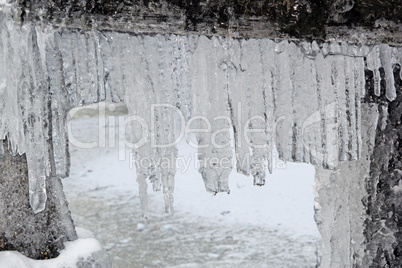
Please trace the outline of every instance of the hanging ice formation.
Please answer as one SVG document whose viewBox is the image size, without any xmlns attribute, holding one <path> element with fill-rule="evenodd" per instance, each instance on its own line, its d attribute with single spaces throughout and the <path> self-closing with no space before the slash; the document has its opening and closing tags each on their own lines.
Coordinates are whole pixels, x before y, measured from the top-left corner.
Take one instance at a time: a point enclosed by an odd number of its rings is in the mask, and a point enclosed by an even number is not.
<svg viewBox="0 0 402 268">
<path fill-rule="evenodd" d="M 66 114 L 73 107 L 101 101 L 109 94 L 114 101 L 127 103 L 130 115 L 142 119 L 150 128 L 144 128 L 138 120 L 132 126 L 133 142 L 141 141 L 141 146 L 134 149 L 137 160 L 145 158 L 154 160 L 147 167 L 137 165 L 137 178 L 141 193 L 143 211 L 147 210 L 146 192 L 148 179 L 153 185 L 154 190 L 163 190 L 167 211 L 172 211 L 174 185 L 175 165 L 160 166 L 158 159 L 167 158 L 173 163 L 177 160 L 176 146 L 151 146 L 152 139 L 158 144 L 170 144 L 175 140 L 175 129 L 174 106 L 182 113 L 187 124 L 193 129 L 204 129 L 195 134 L 199 147 L 200 172 L 207 190 L 213 192 L 229 192 L 228 181 L 232 157 L 229 128 L 233 128 L 238 173 L 253 174 L 255 185 L 263 185 L 266 167 L 272 172 L 271 152 L 275 142 L 281 158 L 287 161 L 308 162 L 328 168 L 334 167 L 341 161 L 359 159 L 361 144 L 361 99 L 365 93 L 365 68 L 374 71 L 375 94 L 380 95 L 380 68 L 384 69 L 387 99 L 393 100 L 396 95 L 393 79 L 393 64 L 402 63 L 402 49 L 383 45 L 371 47 L 351 45 L 336 42 L 327 44 L 276 42 L 266 39 L 243 40 L 219 37 L 161 35 L 147 36 L 108 32 L 44 29 L 28 25 L 17 27 L 8 20 L 0 19 L 1 27 L 0 50 L 0 140 L 8 137 L 13 155 L 26 153 L 29 167 L 30 203 L 35 212 L 43 211 L 46 201 L 45 181 L 49 175 L 67 177 L 69 172 L 68 138 L 66 132 Z M 150 124 L 152 104 L 165 104 L 154 110 L 156 121 Z M 150 134 L 143 137 L 143 132 Z"/>
</svg>

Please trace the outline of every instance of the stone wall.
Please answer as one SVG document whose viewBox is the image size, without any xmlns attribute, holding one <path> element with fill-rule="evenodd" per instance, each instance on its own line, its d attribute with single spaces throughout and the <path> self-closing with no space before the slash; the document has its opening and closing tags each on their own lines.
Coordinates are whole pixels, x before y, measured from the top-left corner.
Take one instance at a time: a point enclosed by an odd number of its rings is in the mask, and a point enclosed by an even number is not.
<svg viewBox="0 0 402 268">
<path fill-rule="evenodd" d="M 63 242 L 67 240 L 73 240 L 77 238 L 74 229 L 73 225 L 62 188 L 60 179 L 52 177 L 47 179 L 47 189 L 48 197 L 45 211 L 37 214 L 34 213 L 29 203 L 28 170 L 26 158 L 25 154 L 13 156 L 9 153 L 7 141 L 4 141 L 4 157 L 0 159 L 0 191 L 1 195 L 0 202 L 0 250 L 16 250 L 31 258 L 38 259 L 46 259 L 55 257 L 59 254 L 58 250 L 63 249 Z"/>
</svg>

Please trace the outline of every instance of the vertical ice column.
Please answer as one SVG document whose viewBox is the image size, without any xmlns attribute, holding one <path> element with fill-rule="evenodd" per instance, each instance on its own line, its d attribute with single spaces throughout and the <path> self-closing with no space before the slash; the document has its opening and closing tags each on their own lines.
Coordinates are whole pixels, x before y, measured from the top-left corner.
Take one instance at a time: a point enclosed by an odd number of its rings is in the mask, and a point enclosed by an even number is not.
<svg viewBox="0 0 402 268">
<path fill-rule="evenodd" d="M 22 91 L 20 97 L 20 102 L 23 98 L 21 110 L 24 110 L 23 115 L 23 122 L 25 131 L 26 143 L 26 152 L 28 165 L 29 191 L 30 204 L 35 213 L 42 212 L 45 208 L 47 196 L 46 191 L 46 178 L 50 176 L 49 154 L 49 150 L 47 142 L 49 138 L 49 128 L 48 115 L 49 111 L 48 104 L 48 80 L 46 75 L 45 66 L 42 66 L 42 62 L 38 44 L 36 30 L 32 27 L 26 36 L 25 33 L 22 37 L 27 39 L 27 49 L 26 54 L 27 58 L 22 58 L 22 75 L 20 79 L 21 87 Z"/>
<path fill-rule="evenodd" d="M 4 157 L 3 139 L 5 138 L 6 132 L 6 120 L 7 118 L 5 114 L 6 112 L 5 108 L 6 104 L 6 85 L 7 81 L 6 74 L 6 53 L 5 53 L 7 41 L 5 38 L 6 32 L 4 22 L 4 18 L 0 16 L 0 73 L 0 159 Z"/>
<path fill-rule="evenodd" d="M 292 145 L 291 152 L 292 153 L 291 157 L 293 161 L 302 162 L 313 163 L 317 162 L 322 163 L 322 159 L 313 158 L 310 151 L 316 151 L 322 148 L 321 131 L 320 125 L 314 122 L 314 126 L 309 126 L 306 122 L 310 116 L 319 111 L 319 95 L 317 91 L 317 71 L 313 60 L 305 56 L 299 48 L 295 48 L 294 45 L 290 44 L 289 59 L 292 63 L 290 78 L 293 87 L 293 91 L 289 95 L 291 94 L 291 100 L 292 108 L 287 112 L 291 112 L 292 128 L 292 134 L 291 141 Z"/>
<path fill-rule="evenodd" d="M 42 63 L 46 68 L 46 74 L 49 84 L 48 118 L 49 122 L 49 134 L 50 138 L 46 141 L 49 147 L 50 168 L 51 174 L 47 180 L 48 186 L 51 190 L 48 197 L 50 202 L 55 202 L 56 209 L 59 211 L 61 223 L 67 239 L 71 241 L 77 239 L 77 235 L 75 229 L 63 190 L 63 186 L 60 178 L 69 177 L 70 165 L 69 145 L 67 129 L 67 113 L 72 106 L 69 100 L 65 85 L 63 69 L 63 61 L 62 54 L 60 50 L 60 34 L 52 31 L 47 32 L 37 31 L 39 49 L 41 53 Z"/>
<path fill-rule="evenodd" d="M 380 68 L 383 68 L 384 74 L 384 78 L 386 86 L 386 90 L 385 94 L 388 100 L 393 101 L 396 97 L 396 89 L 394 83 L 393 69 L 393 65 L 399 61 L 400 65 L 400 53 L 396 53 L 394 52 L 400 50 L 400 48 L 393 48 L 386 44 L 381 44 L 373 47 L 367 56 L 367 68 L 373 72 L 374 78 L 374 89 L 377 96 L 381 96 L 381 87 L 380 83 L 381 81 L 380 72 Z"/>
<path fill-rule="evenodd" d="M 315 135 L 318 131 L 321 135 L 315 139 L 322 142 L 316 144 L 316 148 L 310 147 L 310 161 L 317 165 L 321 165 L 327 168 L 332 168 L 338 165 L 338 138 L 339 140 L 337 117 L 336 118 L 337 106 L 334 88 L 333 89 L 332 68 L 333 56 L 328 56 L 325 59 L 322 54 L 318 54 L 314 62 L 315 67 L 314 67 L 317 83 L 318 110 L 309 116 L 303 124 L 303 133 L 305 133 L 305 142 L 308 144 L 314 144 L 314 140 L 310 141 L 309 139 Z"/>
<path fill-rule="evenodd" d="M 66 130 L 67 126 L 67 112 L 73 107 L 69 100 L 69 98 L 65 83 L 63 67 L 63 59 L 60 47 L 61 38 L 59 33 L 55 33 L 54 36 L 53 42 L 49 42 L 46 46 L 47 71 L 49 76 L 50 100 L 50 117 L 52 128 L 52 141 L 55 172 L 54 176 L 61 177 L 65 177 L 69 176 L 70 163 L 68 147 L 68 135 Z"/>
<path fill-rule="evenodd" d="M 327 167 L 335 167 L 338 160 L 342 161 L 358 159 L 360 151 L 360 103 L 362 94 L 364 90 L 364 77 L 362 68 L 363 64 L 363 58 L 339 55 L 328 55 L 324 59 L 321 53 L 311 53 L 312 58 L 307 57 L 296 44 L 285 42 L 277 44 L 276 49 L 274 79 L 274 101 L 276 125 L 276 142 L 280 156 L 284 160 L 321 164 Z M 337 47 L 340 54 L 348 49 L 341 45 Z"/>
<path fill-rule="evenodd" d="M 392 62 L 396 64 L 399 64 L 401 68 L 402 66 L 402 47 L 394 47 L 392 51 Z M 402 80 L 402 67 L 399 72 L 400 77 Z"/>
<path fill-rule="evenodd" d="M 151 142 L 157 152 L 158 174 L 162 183 L 163 191 L 165 202 L 165 212 L 174 212 L 173 206 L 174 178 L 176 171 L 176 157 L 177 159 L 176 139 L 175 116 L 180 115 L 177 106 L 177 86 L 177 82 L 174 76 L 179 75 L 176 70 L 178 68 L 176 59 L 177 51 L 176 36 L 172 35 L 168 37 L 160 35 L 154 37 L 144 37 L 144 45 L 147 49 L 146 57 L 149 69 L 149 73 L 155 93 L 154 103 L 151 113 L 151 132 L 155 133 L 155 140 Z"/>
<path fill-rule="evenodd" d="M 365 253 L 364 248 L 365 239 L 364 234 L 365 208 L 361 200 L 366 196 L 365 181 L 365 177 L 369 176 L 370 166 L 370 156 L 374 147 L 376 128 L 377 127 L 378 115 L 377 105 L 371 104 L 364 104 L 362 108 L 363 110 L 362 131 L 363 135 L 362 152 L 362 158 L 355 161 L 340 163 L 336 170 L 325 170 L 320 166 L 316 165 L 315 196 L 315 219 L 322 237 L 322 267 L 366 267 L 362 262 Z"/>
<path fill-rule="evenodd" d="M 232 122 L 234 128 L 235 144 L 238 171 L 247 175 L 251 173 L 254 177 L 254 185 L 263 185 L 265 181 L 266 162 L 272 154 L 272 142 L 268 133 L 272 125 L 268 126 L 268 122 L 272 121 L 272 114 L 267 113 L 267 102 L 272 101 L 266 98 L 267 94 L 271 95 L 271 75 L 268 67 L 267 67 L 269 74 L 265 76 L 263 58 L 262 56 L 264 52 L 270 53 L 265 46 L 261 48 L 259 40 L 252 39 L 247 41 L 230 40 L 225 43 L 229 44 L 228 50 L 230 54 L 228 60 L 228 84 L 231 110 Z M 263 43 L 269 49 L 270 43 Z"/>
<path fill-rule="evenodd" d="M 276 144 L 280 158 L 284 160 L 292 160 L 293 144 L 293 124 L 292 120 L 293 106 L 294 101 L 293 96 L 294 89 L 293 80 L 293 60 L 296 60 L 295 53 L 297 48 L 294 44 L 287 41 L 283 41 L 275 45 L 275 53 L 276 51 L 275 59 L 274 82 L 274 87 L 273 89 L 275 102 L 274 105 L 274 113 L 276 121 L 275 126 L 275 138 Z"/>
<path fill-rule="evenodd" d="M 362 152 L 362 126 L 361 128 L 362 122 L 362 100 L 366 94 L 365 89 L 365 65 L 363 57 L 354 57 L 353 60 L 354 68 L 353 73 L 354 71 L 354 80 L 355 94 L 354 98 L 355 98 L 354 102 L 355 108 L 355 126 L 352 126 L 352 128 L 355 127 L 356 135 L 356 159 L 360 159 Z M 350 97 L 353 98 L 353 96 Z"/>
<path fill-rule="evenodd" d="M 123 85 L 126 92 L 125 98 L 129 111 L 129 119 L 131 122 L 132 144 L 134 155 L 136 162 L 137 180 L 139 184 L 141 203 L 144 217 L 147 217 L 148 204 L 147 197 L 147 178 L 154 184 L 154 189 L 160 188 L 160 175 L 157 161 L 159 158 L 158 150 L 150 142 L 155 139 L 156 132 L 151 131 L 151 119 L 152 106 L 155 102 L 155 88 L 151 78 L 150 67 L 146 54 L 148 49 L 145 45 L 150 45 L 148 40 L 139 37 L 122 34 L 111 34 L 110 38 L 112 47 L 119 48 L 113 55 L 113 62 L 120 64 L 112 66 L 118 70 L 113 69 L 110 74 L 112 78 L 116 75 L 117 80 L 121 78 L 121 81 L 114 83 Z M 111 91 L 116 91 L 112 87 Z"/>
<path fill-rule="evenodd" d="M 381 82 L 380 73 L 380 69 L 381 65 L 380 56 L 379 46 L 374 46 L 371 50 L 367 56 L 367 68 L 372 71 L 373 71 L 374 87 L 374 93 L 376 96 L 380 96 L 380 91 L 381 87 L 380 82 Z"/>
<path fill-rule="evenodd" d="M 68 176 L 69 171 L 68 142 L 68 137 L 65 131 L 66 125 L 66 116 L 68 111 L 74 107 L 101 101 L 105 99 L 104 74 L 103 66 L 98 35 L 93 32 L 84 33 L 70 32 L 67 30 L 61 33 L 55 32 L 51 39 L 52 41 L 47 43 L 46 58 L 48 74 L 50 79 L 51 105 L 52 136 L 54 155 L 57 175 L 63 177 Z"/>
<path fill-rule="evenodd" d="M 356 127 L 357 119 L 356 114 L 357 116 L 357 106 L 356 102 L 361 102 L 360 95 L 361 90 L 355 88 L 355 64 L 354 57 L 345 57 L 345 69 L 344 67 L 345 75 L 345 86 L 346 104 L 347 110 L 346 114 L 348 119 L 347 127 L 348 131 L 348 138 L 349 142 L 347 150 L 348 150 L 348 160 L 357 160 L 359 152 L 358 151 L 358 135 Z M 360 91 L 359 93 L 356 90 Z"/>
<path fill-rule="evenodd" d="M 266 133 L 265 131 L 266 139 L 266 147 L 258 151 L 263 152 L 266 158 L 269 172 L 272 173 L 273 169 L 272 162 L 272 154 L 274 145 L 275 137 L 274 129 L 276 124 L 274 114 L 275 101 L 273 89 L 274 85 L 275 61 L 275 48 L 276 44 L 271 40 L 267 39 L 263 39 L 259 41 L 259 48 L 261 56 L 260 60 L 262 64 L 262 70 L 263 96 L 265 109 L 264 114 L 266 125 Z"/>
<path fill-rule="evenodd" d="M 23 47 L 27 47 L 27 38 L 23 39 L 21 30 L 14 30 L 14 24 L 5 20 L 1 26 L 1 37 L 0 47 L 2 51 L 2 57 L 0 64 L 2 71 L 0 74 L 1 81 L 0 88 L 1 88 L 0 93 L 2 101 L 0 99 L 0 104 L 2 103 L 0 123 L 0 139 L 5 139 L 6 134 L 8 136 L 9 146 L 9 150 L 12 155 L 25 152 L 25 137 L 22 122 L 21 107 L 18 103 L 18 91 L 20 78 L 22 77 L 21 58 L 25 56 L 25 51 L 21 51 Z M 26 35 L 26 29 L 24 29 Z"/>
<path fill-rule="evenodd" d="M 121 65 L 121 57 L 123 57 L 122 53 L 128 52 L 131 53 L 131 47 L 127 47 L 131 39 L 127 34 L 111 33 L 98 33 L 96 41 L 97 39 L 98 51 L 100 52 L 99 57 L 99 67 L 103 67 L 102 73 L 103 73 L 102 77 L 104 81 L 104 90 L 106 94 L 110 94 L 111 100 L 114 102 L 119 102 L 123 100 L 125 95 L 125 86 L 123 83 L 123 73 L 124 69 Z M 125 60 L 133 60 L 128 56 L 131 54 L 127 54 Z M 119 43 L 119 38 L 123 38 L 124 44 Z M 125 51 L 122 50 L 125 45 Z M 125 77 L 126 79 L 130 78 Z"/>
<path fill-rule="evenodd" d="M 193 52 L 194 52 L 196 43 L 198 36 L 179 36 L 173 35 L 171 38 L 172 41 L 171 44 L 173 47 L 173 59 L 174 69 L 172 75 L 172 77 L 176 94 L 177 102 L 176 106 L 178 106 L 182 114 L 186 120 L 189 120 L 191 116 L 193 107 L 192 101 L 193 101 L 191 89 L 191 73 L 189 67 L 189 61 Z"/>
<path fill-rule="evenodd" d="M 339 136 L 339 161 L 356 160 L 359 155 L 360 132 L 356 125 L 359 120 L 360 114 L 360 105 L 362 89 L 361 79 L 362 74 L 355 71 L 355 61 L 353 57 L 338 55 L 334 57 L 334 60 L 332 66 L 332 74 L 331 78 L 333 79 L 336 94 L 337 108 L 338 110 L 337 117 Z M 355 83 L 355 78 L 359 79 L 360 83 Z M 360 88 L 356 88 L 357 85 Z"/>
<path fill-rule="evenodd" d="M 46 72 L 43 65 L 44 59 L 38 44 L 38 36 L 35 28 L 28 25 L 16 30 L 11 22 L 5 22 L 2 26 L 2 36 L 1 47 L 3 60 L 0 64 L 3 68 L 1 83 L 1 96 L 4 101 L 0 110 L 2 119 L 0 125 L 0 138 L 4 139 L 7 134 L 9 142 L 9 149 L 12 154 L 21 154 L 26 153 L 28 162 L 29 198 L 30 204 L 35 213 L 44 211 L 47 197 L 46 190 L 46 179 L 50 173 L 48 149 L 47 141 L 49 137 L 48 110 L 48 82 Z"/>
<path fill-rule="evenodd" d="M 198 40 L 198 45 L 192 56 L 191 63 L 192 86 L 194 111 L 194 116 L 189 124 L 192 129 L 198 129 L 196 135 L 198 146 L 198 158 L 200 166 L 199 170 L 202 175 L 207 191 L 214 192 L 229 192 L 228 177 L 232 168 L 232 152 L 230 146 L 230 117 L 228 103 L 226 66 L 224 52 L 222 45 L 219 39 L 215 37 L 210 39 L 202 36 Z"/>
<path fill-rule="evenodd" d="M 105 99 L 104 76 L 104 68 L 101 56 L 99 35 L 94 32 L 81 33 L 77 32 L 70 32 L 66 30 L 60 34 L 59 49 L 60 49 L 63 63 L 64 78 L 68 96 L 73 107 L 84 105 L 101 101 Z"/>
<path fill-rule="evenodd" d="M 393 101 L 396 97 L 396 90 L 394 82 L 393 67 L 394 62 L 392 62 L 392 49 L 389 45 L 383 44 L 381 45 L 380 46 L 380 55 L 381 63 L 384 69 L 385 74 L 386 90 L 386 96 L 388 100 Z"/>
<path fill-rule="evenodd" d="M 333 82 L 334 89 L 336 93 L 337 111 L 336 115 L 338 126 L 338 131 L 339 135 L 338 146 L 339 151 L 338 153 L 340 161 L 344 161 L 348 160 L 347 150 L 350 142 L 348 132 L 348 122 L 350 118 L 349 114 L 347 114 L 348 109 L 347 104 L 346 94 L 345 71 L 345 56 L 341 55 L 335 55 L 333 59 L 332 66 L 332 73 L 331 78 Z"/>
<path fill-rule="evenodd" d="M 235 154 L 236 158 L 237 172 L 248 176 L 250 173 L 250 143 L 247 143 L 244 133 L 245 129 L 245 125 L 249 117 L 248 115 L 251 109 L 250 104 L 250 89 L 246 86 L 251 86 L 244 75 L 244 67 L 241 63 L 242 53 L 242 45 L 246 42 L 244 41 L 229 38 L 223 43 L 226 54 L 226 58 L 224 62 L 227 78 L 227 88 L 229 96 L 229 105 L 234 136 Z"/>
<path fill-rule="evenodd" d="M 128 107 L 132 133 L 132 145 L 136 162 L 137 178 L 140 188 L 141 203 L 145 216 L 147 212 L 147 179 L 151 182 L 155 191 L 160 191 L 162 186 L 166 203 L 166 211 L 173 212 L 174 177 L 176 170 L 177 149 L 173 143 L 175 139 L 175 115 L 179 114 L 177 108 L 178 104 L 179 90 L 183 76 L 180 71 L 186 68 L 186 51 L 179 51 L 179 45 L 184 50 L 184 44 L 178 44 L 175 36 L 166 37 L 159 35 L 155 37 L 147 36 L 133 36 L 126 34 L 109 33 L 100 38 L 106 83 L 113 100 L 117 101 L 123 98 L 122 92 L 126 92 L 124 98 Z M 189 105 L 185 99 L 182 108 L 190 111 Z"/>
<path fill-rule="evenodd" d="M 265 185 L 266 162 L 272 160 L 270 159 L 272 152 L 272 140 L 269 135 L 271 126 L 266 125 L 270 122 L 273 115 L 268 112 L 267 103 L 268 101 L 266 95 L 269 94 L 270 76 L 264 76 L 264 68 L 262 59 L 261 42 L 252 39 L 247 41 L 243 48 L 242 55 L 244 56 L 241 61 L 242 67 L 244 66 L 245 70 L 245 75 L 248 81 L 255 81 L 255 83 L 249 83 L 250 88 L 251 100 L 249 108 L 250 109 L 249 118 L 245 124 L 249 129 L 251 133 L 246 133 L 246 138 L 248 136 L 252 151 L 250 166 L 251 175 L 254 177 L 254 185 Z M 268 82 L 268 86 L 263 84 Z"/>
<path fill-rule="evenodd" d="M 63 66 L 62 67 L 65 84 L 68 97 L 72 107 L 77 107 L 79 104 L 79 98 L 78 94 L 79 90 L 78 80 L 79 80 L 78 76 L 79 74 L 77 69 L 75 60 L 76 56 L 76 49 L 74 42 L 77 37 L 77 33 L 70 33 L 66 32 L 60 34 L 60 47 Z"/>
</svg>

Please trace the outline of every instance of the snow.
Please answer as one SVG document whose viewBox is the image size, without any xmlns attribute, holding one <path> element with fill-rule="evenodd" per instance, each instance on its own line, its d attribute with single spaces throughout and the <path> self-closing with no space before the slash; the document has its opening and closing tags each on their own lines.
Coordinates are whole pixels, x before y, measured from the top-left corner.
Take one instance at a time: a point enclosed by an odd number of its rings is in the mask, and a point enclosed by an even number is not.
<svg viewBox="0 0 402 268">
<path fill-rule="evenodd" d="M 203 181 L 194 164 L 195 151 L 187 148 L 184 143 L 179 148 L 180 155 L 187 159 L 192 158 L 190 166 L 187 170 L 179 170 L 176 174 L 175 197 L 176 210 L 219 221 L 225 223 L 245 223 L 276 227 L 280 226 L 297 234 L 318 236 L 318 232 L 314 222 L 313 197 L 313 191 L 314 167 L 306 164 L 284 163 L 276 159 L 280 169 L 274 167 L 275 174 L 269 176 L 267 186 L 255 188 L 249 178 L 233 171 L 230 175 L 230 194 L 223 194 L 215 195 L 205 192 Z M 82 192 L 84 188 L 101 189 L 106 186 L 112 191 L 126 191 L 130 188 L 133 192 L 137 187 L 134 180 L 135 169 L 130 170 L 128 161 L 118 161 L 117 152 L 100 156 L 86 164 L 87 168 L 93 171 L 77 186 Z M 158 193 L 148 189 L 148 195 L 152 198 L 158 198 Z M 145 226 L 138 224 L 137 229 L 142 230 Z"/>
<path fill-rule="evenodd" d="M 206 266 L 225 267 L 236 265 L 243 267 L 289 267 L 314 266 L 316 262 L 316 251 L 319 246 L 319 236 L 314 219 L 314 198 L 313 193 L 314 169 L 312 165 L 296 163 L 285 163 L 274 156 L 272 164 L 274 173 L 267 176 L 267 184 L 262 187 L 253 187 L 253 179 L 233 171 L 229 176 L 230 194 L 223 193 L 215 195 L 207 192 L 201 175 L 197 171 L 197 150 L 188 145 L 184 139 L 178 146 L 178 159 L 182 159 L 177 168 L 175 184 L 175 216 L 163 215 L 164 199 L 162 193 L 147 189 L 149 204 L 149 218 L 145 220 L 141 218 L 139 193 L 137 184 L 135 180 L 136 170 L 130 150 L 126 150 L 125 160 L 119 160 L 119 149 L 113 147 L 81 149 L 71 145 L 73 167 L 71 178 L 64 180 L 64 188 L 76 223 L 92 230 L 112 257 L 115 267 L 192 267 Z M 80 141 L 90 142 L 95 140 L 100 129 L 108 135 L 119 119 L 108 116 L 106 120 L 94 118 L 83 118 L 71 121 L 71 134 Z M 111 141 L 107 135 L 106 140 Z"/>
<path fill-rule="evenodd" d="M 240 223 L 275 228 L 279 227 L 286 232 L 299 235 L 308 235 L 319 237 L 314 218 L 314 199 L 313 195 L 314 167 L 310 165 L 290 162 L 286 163 L 278 159 L 277 152 L 273 151 L 273 174 L 268 176 L 266 186 L 260 187 L 254 187 L 251 178 L 233 171 L 229 176 L 230 194 L 221 194 L 215 195 L 204 191 L 204 184 L 201 176 L 197 171 L 197 151 L 183 140 L 178 146 L 178 157 L 182 160 L 177 169 L 175 187 L 175 203 L 176 211 L 190 214 L 226 224 L 233 224 Z M 138 192 L 135 180 L 136 169 L 130 151 L 126 151 L 126 157 L 124 161 L 119 159 L 119 153 L 117 148 L 107 148 L 105 153 L 94 153 L 91 160 L 87 161 L 90 156 L 85 151 L 81 152 L 77 149 L 73 151 L 74 157 L 78 152 L 77 159 L 79 173 L 64 183 L 72 183 L 80 192 L 91 191 L 98 189 L 110 195 L 120 195 L 117 193 Z M 81 119 L 71 122 L 72 133 L 79 139 L 83 139 L 83 135 L 94 136 L 93 132 L 98 126 L 99 121 L 92 119 Z M 163 200 L 159 198 L 159 193 L 148 188 L 147 195 L 161 206 Z M 143 222 L 137 225 L 138 230 L 144 230 Z M 85 127 L 93 130 L 87 129 L 88 133 L 84 134 Z M 111 123 L 108 128 L 114 127 Z"/>
<path fill-rule="evenodd" d="M 65 249 L 61 250 L 60 254 L 57 258 L 48 260 L 32 260 L 17 252 L 10 251 L 0 252 L 0 267 L 15 268 L 43 268 L 66 267 L 77 267 L 76 265 L 79 261 L 83 259 L 87 259 L 87 257 L 91 257 L 93 253 L 103 250 L 101 246 L 97 240 L 93 238 L 92 234 L 88 231 L 81 228 L 76 229 L 79 239 L 75 241 L 69 242 L 65 242 Z"/>
</svg>

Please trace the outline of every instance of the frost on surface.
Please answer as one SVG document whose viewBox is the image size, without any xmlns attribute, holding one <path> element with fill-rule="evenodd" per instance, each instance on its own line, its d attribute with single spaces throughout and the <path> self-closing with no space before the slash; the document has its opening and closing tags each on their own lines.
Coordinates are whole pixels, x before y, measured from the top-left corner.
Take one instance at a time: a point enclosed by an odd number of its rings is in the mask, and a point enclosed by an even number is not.
<svg viewBox="0 0 402 268">
<path fill-rule="evenodd" d="M 389 100 L 395 99 L 396 91 L 393 82 L 393 64 L 401 63 L 401 49 L 383 45 L 371 47 L 332 42 L 320 45 L 306 42 L 298 44 L 286 41 L 278 43 L 267 39 L 252 39 L 246 40 L 218 37 L 162 35 L 146 36 L 112 32 L 58 30 L 27 25 L 18 27 L 1 17 L 0 57 L 0 139 L 8 137 L 12 154 L 27 154 L 29 169 L 30 202 L 35 212 L 43 211 L 46 199 L 45 178 L 51 176 L 67 177 L 70 165 L 66 129 L 66 114 L 71 108 L 104 100 L 108 94 L 114 102 L 125 101 L 128 106 L 132 137 L 131 141 L 137 165 L 137 178 L 140 188 L 142 208 L 147 211 L 146 191 L 149 180 L 154 190 L 163 190 L 167 212 L 173 212 L 173 200 L 175 165 L 178 153 L 176 148 L 178 121 L 193 131 L 198 149 L 199 170 L 209 192 L 229 192 L 228 177 L 232 169 L 232 159 L 236 159 L 238 172 L 253 176 L 255 185 L 264 185 L 266 166 L 272 172 L 271 152 L 275 145 L 282 160 L 312 163 L 327 168 L 335 168 L 340 162 L 359 159 L 361 154 L 361 99 L 364 95 L 364 69 L 373 70 L 377 96 L 383 71 L 386 85 L 386 95 Z M 234 134 L 235 156 L 231 151 L 231 128 Z"/>
</svg>

